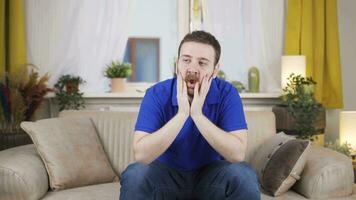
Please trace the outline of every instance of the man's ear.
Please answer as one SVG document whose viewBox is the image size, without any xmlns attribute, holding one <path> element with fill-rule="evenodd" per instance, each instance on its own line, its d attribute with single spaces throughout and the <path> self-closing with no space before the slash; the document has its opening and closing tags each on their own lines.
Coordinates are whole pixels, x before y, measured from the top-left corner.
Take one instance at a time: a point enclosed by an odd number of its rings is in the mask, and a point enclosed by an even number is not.
<svg viewBox="0 0 356 200">
<path fill-rule="evenodd" d="M 175 73 L 178 74 L 178 59 L 176 59 L 175 64 Z"/>
<path fill-rule="evenodd" d="M 178 59 L 175 60 L 174 72 L 174 76 L 177 77 L 178 75 Z"/>
<path fill-rule="evenodd" d="M 217 63 L 215 67 L 214 68 L 213 74 L 213 78 L 216 78 L 218 74 L 220 67 L 220 63 Z"/>
</svg>

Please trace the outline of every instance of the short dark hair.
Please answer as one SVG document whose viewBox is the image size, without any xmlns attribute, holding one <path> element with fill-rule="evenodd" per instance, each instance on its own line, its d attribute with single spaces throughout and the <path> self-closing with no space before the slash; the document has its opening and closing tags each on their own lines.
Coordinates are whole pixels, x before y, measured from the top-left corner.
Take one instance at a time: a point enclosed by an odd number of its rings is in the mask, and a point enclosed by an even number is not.
<svg viewBox="0 0 356 200">
<path fill-rule="evenodd" d="M 221 48 L 219 43 L 217 39 L 211 34 L 207 32 L 203 31 L 194 31 L 190 33 L 189 33 L 184 37 L 179 46 L 178 53 L 178 57 L 179 59 L 181 47 L 183 43 L 188 42 L 196 42 L 210 45 L 214 48 L 215 52 L 215 61 L 214 65 L 216 65 L 219 61 L 221 52 Z"/>
</svg>

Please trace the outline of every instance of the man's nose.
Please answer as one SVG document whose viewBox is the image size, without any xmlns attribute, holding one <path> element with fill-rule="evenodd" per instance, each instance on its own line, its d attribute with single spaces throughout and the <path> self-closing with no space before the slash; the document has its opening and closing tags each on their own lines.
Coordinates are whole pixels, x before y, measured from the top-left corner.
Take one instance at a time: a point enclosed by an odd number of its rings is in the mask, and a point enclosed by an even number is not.
<svg viewBox="0 0 356 200">
<path fill-rule="evenodd" d="M 188 80 L 194 79 L 195 81 L 199 81 L 200 74 L 199 73 L 199 72 L 192 70 L 187 70 L 186 73 L 186 78 L 190 79 Z"/>
<path fill-rule="evenodd" d="M 187 68 L 187 72 L 194 73 L 199 73 L 198 67 L 194 64 L 192 64 Z"/>
<path fill-rule="evenodd" d="M 198 72 L 198 70 L 196 68 L 192 67 L 191 67 L 187 69 L 187 73 L 197 74 Z"/>
<path fill-rule="evenodd" d="M 195 68 L 188 68 L 186 72 L 186 75 L 194 75 L 195 77 L 199 77 L 199 71 Z"/>
<path fill-rule="evenodd" d="M 198 76 L 199 73 L 196 71 L 187 70 L 186 74 L 189 75 L 193 75 Z"/>
</svg>

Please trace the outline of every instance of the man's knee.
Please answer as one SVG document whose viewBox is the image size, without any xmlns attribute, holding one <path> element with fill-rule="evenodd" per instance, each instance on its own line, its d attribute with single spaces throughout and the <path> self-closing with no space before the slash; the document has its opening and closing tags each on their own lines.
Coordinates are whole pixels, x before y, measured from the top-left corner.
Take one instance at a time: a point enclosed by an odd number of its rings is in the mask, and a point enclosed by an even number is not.
<svg viewBox="0 0 356 200">
<path fill-rule="evenodd" d="M 147 175 L 147 174 L 149 167 L 148 165 L 144 165 L 139 163 L 132 163 L 134 164 L 130 164 L 123 172 L 120 179 L 121 185 L 132 187 L 136 186 L 144 180 Z"/>
<path fill-rule="evenodd" d="M 173 187 L 175 182 L 173 179 L 180 176 L 176 175 L 168 169 L 157 162 L 153 162 L 152 164 L 146 165 L 138 163 L 135 163 L 130 165 L 126 168 L 122 174 L 121 179 L 121 185 L 136 187 L 140 185 L 146 187 L 154 187 L 158 188 L 162 186 L 165 187 L 169 187 L 167 186 Z"/>
<path fill-rule="evenodd" d="M 149 173 L 149 169 L 150 167 L 149 165 L 145 165 L 138 163 L 134 163 L 132 164 L 131 164 L 125 169 L 121 175 L 120 181 L 121 185 L 120 192 L 120 200 L 132 199 L 143 200 L 151 197 L 152 195 L 152 185 L 148 184 L 147 178 Z"/>
<path fill-rule="evenodd" d="M 130 165 L 126 168 L 122 174 L 121 179 L 120 199 L 152 199 L 150 198 L 159 199 L 175 199 L 175 197 L 179 195 L 178 188 L 175 184 L 174 186 L 175 181 L 172 180 L 174 175 L 170 173 L 166 168 L 157 163 L 151 163 L 150 165 L 146 165 L 135 163 Z"/>
<path fill-rule="evenodd" d="M 226 171 L 232 176 L 240 177 L 238 178 L 242 181 L 251 181 L 258 182 L 256 172 L 254 171 L 252 167 L 245 162 L 241 162 L 239 163 L 230 164 L 227 168 Z"/>
<path fill-rule="evenodd" d="M 245 195 L 251 197 L 251 199 L 259 199 L 260 193 L 259 187 L 258 180 L 256 173 L 252 168 L 252 167 L 245 162 L 239 162 L 241 163 L 230 164 L 226 169 L 226 173 L 228 173 L 228 177 L 231 177 L 229 181 L 233 182 L 232 186 L 233 185 L 237 186 L 238 187 L 240 191 L 244 191 Z M 255 198 L 252 198 L 254 195 Z"/>
</svg>

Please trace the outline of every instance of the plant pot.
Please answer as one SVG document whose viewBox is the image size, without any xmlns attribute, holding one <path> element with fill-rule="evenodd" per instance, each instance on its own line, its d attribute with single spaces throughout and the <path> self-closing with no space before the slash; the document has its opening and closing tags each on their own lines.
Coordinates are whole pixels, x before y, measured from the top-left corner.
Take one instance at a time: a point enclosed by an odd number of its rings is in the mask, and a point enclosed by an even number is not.
<svg viewBox="0 0 356 200">
<path fill-rule="evenodd" d="M 313 144 L 315 144 L 319 146 L 323 146 L 321 147 L 325 146 L 325 134 L 324 134 L 325 132 L 322 133 L 318 134 L 317 134 L 312 137 L 313 139 Z"/>
<path fill-rule="evenodd" d="M 79 83 L 73 82 L 69 82 L 65 84 L 66 89 L 67 93 L 74 93 L 79 91 Z"/>
<path fill-rule="evenodd" d="M 0 136 L 0 151 L 3 150 L 18 146 L 29 144 L 31 144 L 33 143 L 29 135 L 22 131 L 15 133 L 1 133 Z"/>
<path fill-rule="evenodd" d="M 287 106 L 281 105 L 277 105 L 272 108 L 276 118 L 276 126 L 277 132 L 281 132 L 282 131 L 287 134 L 290 135 L 297 135 L 297 133 L 295 127 L 295 118 L 291 115 L 289 113 L 287 109 Z M 317 133 L 312 137 L 314 143 L 319 145 L 322 146 L 324 145 L 324 136 L 326 123 L 325 114 L 326 116 L 325 109 L 323 109 L 320 113 L 315 122 L 314 121 L 314 126 L 317 131 Z"/>
<path fill-rule="evenodd" d="M 126 83 L 126 78 L 112 78 L 111 81 L 111 92 L 121 92 L 125 91 Z"/>
</svg>

